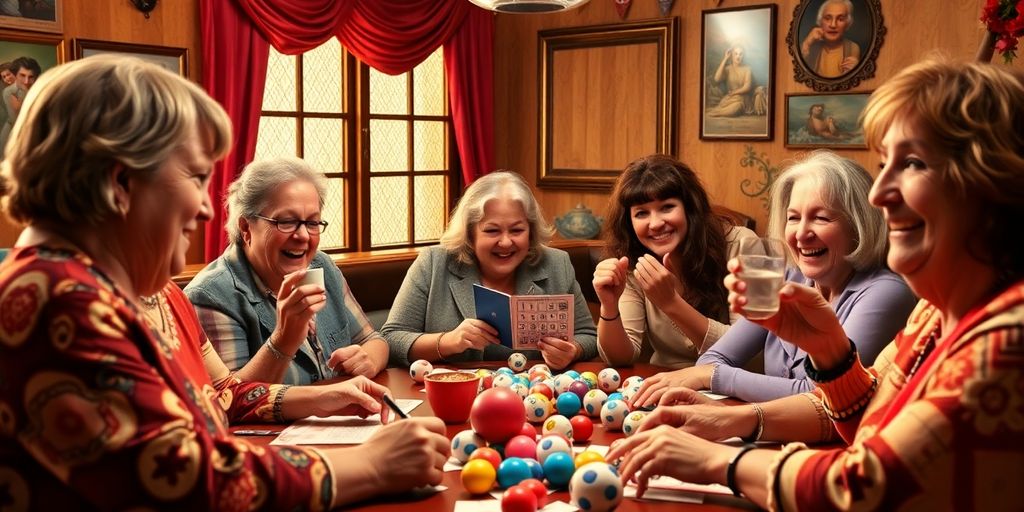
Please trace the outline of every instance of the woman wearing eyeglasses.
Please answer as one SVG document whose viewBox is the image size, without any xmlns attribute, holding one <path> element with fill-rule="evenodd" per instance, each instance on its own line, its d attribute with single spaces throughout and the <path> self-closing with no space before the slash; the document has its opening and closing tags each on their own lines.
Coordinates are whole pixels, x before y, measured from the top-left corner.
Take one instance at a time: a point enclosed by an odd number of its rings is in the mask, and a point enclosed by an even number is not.
<svg viewBox="0 0 1024 512">
<path fill-rule="evenodd" d="M 342 374 L 373 377 L 388 365 L 388 345 L 363 314 L 339 269 L 326 254 L 318 251 L 320 234 L 327 225 L 321 218 L 326 186 L 323 176 L 301 160 L 282 158 L 252 162 L 228 189 L 226 225 L 230 244 L 223 254 L 197 275 L 185 289 L 206 332 L 223 361 L 244 380 L 306 384 Z M 300 283 L 309 268 L 323 268 L 325 285 Z"/>
</svg>

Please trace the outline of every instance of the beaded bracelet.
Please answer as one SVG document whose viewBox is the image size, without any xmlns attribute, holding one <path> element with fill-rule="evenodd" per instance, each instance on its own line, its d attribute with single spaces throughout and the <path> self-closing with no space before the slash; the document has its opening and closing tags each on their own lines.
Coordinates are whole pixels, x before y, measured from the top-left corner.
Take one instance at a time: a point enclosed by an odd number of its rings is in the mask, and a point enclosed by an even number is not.
<svg viewBox="0 0 1024 512">
<path fill-rule="evenodd" d="M 753 444 L 746 444 L 731 458 L 727 465 L 726 480 L 727 486 L 732 492 L 734 496 L 741 497 L 741 493 L 737 486 L 735 475 L 737 466 L 740 459 L 743 455 L 757 447 Z"/>
<path fill-rule="evenodd" d="M 776 503 L 781 492 L 780 485 L 780 475 L 784 464 L 788 458 L 798 451 L 808 448 L 805 444 L 800 442 L 794 442 L 786 445 L 780 451 L 773 459 L 768 468 L 768 481 L 767 508 L 769 511 L 782 510 L 780 506 Z"/>
<path fill-rule="evenodd" d="M 741 438 L 745 443 L 753 443 L 759 441 L 763 435 L 765 415 L 763 410 L 758 403 L 751 403 L 757 416 L 757 425 L 753 432 L 749 436 Z"/>
<path fill-rule="evenodd" d="M 296 356 L 295 354 L 287 355 L 278 349 L 271 339 L 268 339 L 264 345 L 268 350 L 276 359 L 286 361 L 290 361 L 294 360 Z"/>
</svg>

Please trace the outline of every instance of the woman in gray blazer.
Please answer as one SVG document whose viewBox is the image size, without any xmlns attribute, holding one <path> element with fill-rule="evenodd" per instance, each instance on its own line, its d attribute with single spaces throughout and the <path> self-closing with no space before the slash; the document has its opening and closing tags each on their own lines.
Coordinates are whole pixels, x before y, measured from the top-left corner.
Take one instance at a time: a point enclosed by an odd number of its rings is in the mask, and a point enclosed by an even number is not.
<svg viewBox="0 0 1024 512">
<path fill-rule="evenodd" d="M 596 330 L 567 253 L 545 246 L 552 231 L 529 187 L 517 173 L 495 172 L 478 179 L 468 188 L 454 211 L 439 245 L 423 250 L 409 270 L 381 332 L 388 341 L 391 361 L 406 366 L 414 360 L 443 361 L 505 360 L 514 351 L 500 343 L 497 331 L 490 325 L 476 318 L 473 285 L 478 284 L 512 295 L 569 294 L 574 295 L 574 335 L 569 341 L 547 336 L 538 343 L 538 351 L 524 351 L 529 359 L 542 359 L 554 369 L 562 369 L 579 359 L 590 359 L 596 356 Z"/>
</svg>

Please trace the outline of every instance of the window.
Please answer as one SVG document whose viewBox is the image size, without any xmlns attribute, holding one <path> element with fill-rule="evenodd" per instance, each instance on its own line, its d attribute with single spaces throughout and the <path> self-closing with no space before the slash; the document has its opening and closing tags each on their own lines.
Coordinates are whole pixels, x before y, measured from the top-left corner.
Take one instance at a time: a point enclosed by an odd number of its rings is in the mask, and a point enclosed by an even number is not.
<svg viewBox="0 0 1024 512">
<path fill-rule="evenodd" d="M 457 164 L 452 125 L 448 105 L 441 48 L 411 71 L 397 76 L 386 75 L 356 60 L 333 38 L 321 46 L 298 56 L 282 55 L 271 48 L 255 158 L 298 156 L 326 175 L 329 184 L 322 218 L 331 224 L 321 235 L 320 248 L 328 252 L 358 251 L 435 244 L 444 228 Z"/>
</svg>

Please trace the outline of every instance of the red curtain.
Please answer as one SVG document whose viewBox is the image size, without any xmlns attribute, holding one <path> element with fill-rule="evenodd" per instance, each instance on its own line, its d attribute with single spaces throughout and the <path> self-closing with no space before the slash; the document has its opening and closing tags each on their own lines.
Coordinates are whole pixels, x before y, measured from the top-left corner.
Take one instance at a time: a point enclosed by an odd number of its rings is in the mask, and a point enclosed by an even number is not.
<svg viewBox="0 0 1024 512">
<path fill-rule="evenodd" d="M 204 235 L 204 257 L 206 262 L 210 262 L 221 254 L 226 246 L 226 233 L 224 227 L 225 210 L 221 207 L 229 185 L 254 155 L 269 53 L 268 43 L 249 20 L 248 16 L 233 2 L 221 0 L 205 0 L 200 3 L 200 16 L 204 65 L 202 83 L 207 92 L 224 107 L 232 122 L 234 137 L 233 148 L 224 159 L 215 165 L 210 190 L 213 201 L 213 218 L 207 224 Z"/>
<path fill-rule="evenodd" d="M 244 164 L 253 158 L 266 66 L 267 41 L 282 53 L 297 54 L 315 48 L 334 35 L 358 59 L 385 73 L 396 74 L 407 72 L 425 59 L 440 46 L 445 45 L 445 66 L 449 84 L 452 116 L 465 182 L 470 183 L 478 176 L 492 171 L 493 165 L 493 15 L 465 0 L 233 0 L 203 0 L 203 41 L 208 83 L 219 78 L 228 86 L 217 90 L 207 87 L 213 97 L 227 106 L 228 101 L 241 102 L 243 95 L 252 109 L 245 113 L 228 110 L 235 125 L 237 137 L 247 143 L 238 145 L 222 169 L 220 195 Z M 222 224 L 214 220 L 208 227 L 205 256 L 208 262 L 219 255 L 225 246 Z M 259 71 L 240 58 L 239 48 L 251 58 L 262 49 L 262 67 Z M 265 41 L 253 33 L 253 27 L 266 37 Z M 235 76 L 235 80 L 213 75 Z"/>
</svg>

